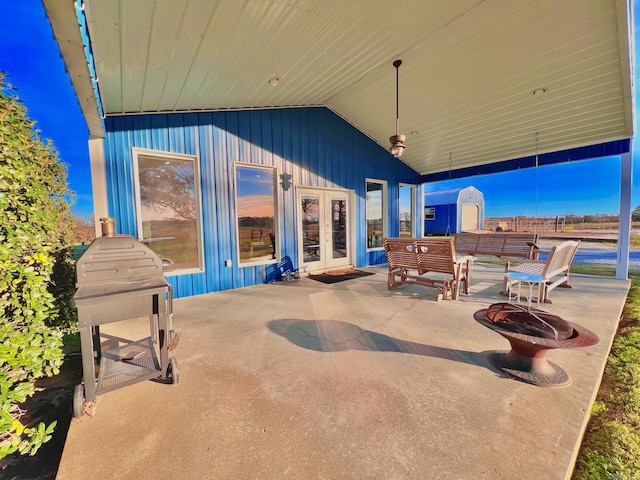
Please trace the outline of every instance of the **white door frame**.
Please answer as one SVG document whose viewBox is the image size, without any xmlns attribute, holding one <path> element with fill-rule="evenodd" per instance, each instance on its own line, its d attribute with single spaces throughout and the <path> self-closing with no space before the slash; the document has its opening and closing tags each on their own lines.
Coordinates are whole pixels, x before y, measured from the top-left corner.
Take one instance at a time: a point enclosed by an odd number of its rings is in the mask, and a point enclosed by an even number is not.
<svg viewBox="0 0 640 480">
<path fill-rule="evenodd" d="M 300 272 L 315 272 L 352 265 L 354 264 L 355 241 L 354 237 L 355 227 L 355 192 L 351 190 L 304 187 L 297 187 L 296 194 L 296 209 L 297 219 L 296 224 L 298 259 Z M 303 217 L 301 202 L 303 196 L 317 196 L 320 204 L 319 221 L 319 228 L 318 261 L 305 262 L 304 242 L 302 221 Z M 335 198 L 345 199 L 347 203 L 346 244 L 346 256 L 336 259 L 331 258 L 332 247 L 331 214 L 331 200 Z"/>
</svg>

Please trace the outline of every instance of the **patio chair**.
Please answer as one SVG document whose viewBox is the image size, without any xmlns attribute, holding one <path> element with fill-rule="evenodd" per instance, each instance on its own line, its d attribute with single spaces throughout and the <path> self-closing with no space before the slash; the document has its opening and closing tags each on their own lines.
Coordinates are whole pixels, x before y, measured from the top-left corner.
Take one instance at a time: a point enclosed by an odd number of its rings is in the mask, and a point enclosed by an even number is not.
<svg viewBox="0 0 640 480">
<path fill-rule="evenodd" d="M 549 296 L 550 291 L 557 287 L 572 288 L 569 282 L 569 273 L 570 267 L 580 243 L 580 240 L 569 240 L 553 247 L 546 260 L 525 260 L 507 257 L 503 257 L 505 263 L 505 272 L 519 272 L 540 275 L 544 277 L 545 281 L 540 284 L 539 291 L 539 298 L 541 303 L 551 303 Z M 503 286 L 503 293 L 508 291 L 507 286 L 507 279 L 505 278 Z"/>
</svg>

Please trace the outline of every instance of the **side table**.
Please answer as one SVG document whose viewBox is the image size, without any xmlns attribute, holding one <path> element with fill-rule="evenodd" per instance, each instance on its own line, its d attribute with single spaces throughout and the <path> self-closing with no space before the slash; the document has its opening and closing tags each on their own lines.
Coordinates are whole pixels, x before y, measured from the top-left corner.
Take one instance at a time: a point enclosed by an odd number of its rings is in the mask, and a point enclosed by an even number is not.
<svg viewBox="0 0 640 480">
<path fill-rule="evenodd" d="M 523 282 L 527 284 L 529 289 L 529 294 L 527 297 L 529 311 L 531 308 L 534 284 L 538 286 L 537 306 L 539 309 L 540 296 L 542 285 L 546 280 L 544 276 L 535 274 L 520 272 L 505 272 L 505 277 L 507 288 L 508 301 L 511 303 L 512 299 L 516 298 L 517 302 L 520 302 L 521 294 L 521 286 Z M 518 288 L 517 295 L 513 295 L 513 288 L 517 285 Z"/>
</svg>

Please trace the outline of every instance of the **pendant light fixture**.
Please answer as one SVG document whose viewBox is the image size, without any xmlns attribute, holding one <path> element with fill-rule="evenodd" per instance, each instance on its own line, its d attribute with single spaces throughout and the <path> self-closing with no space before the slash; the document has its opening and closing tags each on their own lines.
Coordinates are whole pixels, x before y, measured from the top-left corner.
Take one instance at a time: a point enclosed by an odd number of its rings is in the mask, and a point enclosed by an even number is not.
<svg viewBox="0 0 640 480">
<path fill-rule="evenodd" d="M 398 59 L 393 62 L 393 66 L 395 67 L 396 71 L 396 134 L 390 137 L 390 141 L 391 145 L 389 149 L 390 153 L 396 158 L 400 158 L 406 147 L 404 142 L 407 136 L 399 134 L 399 68 L 402 64 L 402 60 Z"/>
</svg>

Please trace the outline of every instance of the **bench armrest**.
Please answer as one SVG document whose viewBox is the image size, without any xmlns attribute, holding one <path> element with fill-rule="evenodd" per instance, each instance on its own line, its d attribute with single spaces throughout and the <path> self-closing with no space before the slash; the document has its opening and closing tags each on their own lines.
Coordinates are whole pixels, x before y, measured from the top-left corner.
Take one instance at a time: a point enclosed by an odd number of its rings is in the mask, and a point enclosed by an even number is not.
<svg viewBox="0 0 640 480">
<path fill-rule="evenodd" d="M 456 255 L 455 262 L 456 263 L 462 263 L 475 260 L 475 257 L 472 255 Z"/>
<path fill-rule="evenodd" d="M 540 250 L 540 246 L 534 242 L 527 242 L 527 245 L 531 247 L 532 249 L 532 253 L 531 251 L 532 258 L 537 260 L 539 258 Z"/>
</svg>

